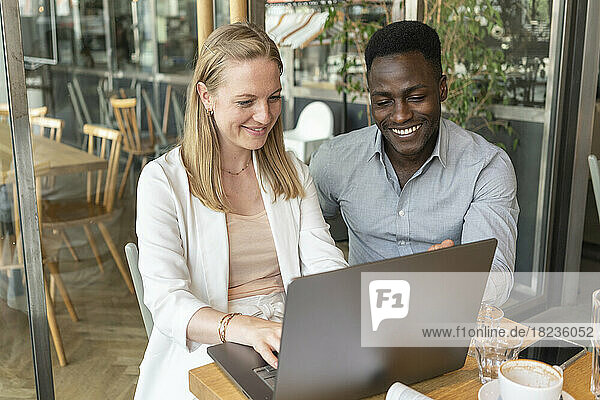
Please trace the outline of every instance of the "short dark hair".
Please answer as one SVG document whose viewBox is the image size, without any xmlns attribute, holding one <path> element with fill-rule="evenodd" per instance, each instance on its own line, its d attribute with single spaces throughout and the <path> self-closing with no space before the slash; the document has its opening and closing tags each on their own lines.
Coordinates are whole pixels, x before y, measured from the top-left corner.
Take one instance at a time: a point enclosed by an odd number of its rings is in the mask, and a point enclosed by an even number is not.
<svg viewBox="0 0 600 400">
<path fill-rule="evenodd" d="M 426 24 L 416 21 L 399 21 L 390 24 L 382 28 L 374 33 L 367 44 L 365 51 L 365 60 L 368 74 L 375 58 L 382 57 L 411 52 L 420 52 L 431 65 L 437 77 L 441 77 L 442 73 L 441 60 L 441 46 L 439 37 L 436 31 Z"/>
</svg>

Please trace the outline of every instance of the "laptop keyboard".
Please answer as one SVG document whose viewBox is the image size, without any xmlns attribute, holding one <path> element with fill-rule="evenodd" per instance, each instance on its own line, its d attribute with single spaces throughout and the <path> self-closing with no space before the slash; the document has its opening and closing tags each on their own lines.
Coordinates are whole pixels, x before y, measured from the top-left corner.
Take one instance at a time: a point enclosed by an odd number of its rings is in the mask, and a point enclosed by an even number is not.
<svg viewBox="0 0 600 400">
<path fill-rule="evenodd" d="M 260 367 L 253 369 L 253 370 L 265 384 L 266 384 L 273 390 L 274 390 L 276 379 L 277 374 L 277 370 L 269 365 L 265 365 L 267 366 Z"/>
</svg>

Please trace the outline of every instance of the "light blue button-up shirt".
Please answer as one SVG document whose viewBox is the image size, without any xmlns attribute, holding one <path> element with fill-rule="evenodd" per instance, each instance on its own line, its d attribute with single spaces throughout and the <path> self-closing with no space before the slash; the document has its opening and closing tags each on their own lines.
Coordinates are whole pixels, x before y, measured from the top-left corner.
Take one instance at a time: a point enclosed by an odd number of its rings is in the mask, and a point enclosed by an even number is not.
<svg viewBox="0 0 600 400">
<path fill-rule="evenodd" d="M 456 245 L 495 237 L 499 242 L 494 258 L 491 275 L 483 300 L 497 305 L 505 302 L 512 288 L 519 208 L 516 197 L 516 179 L 512 163 L 506 153 L 477 134 L 465 130 L 448 120 L 441 119 L 437 143 L 431 155 L 419 170 L 401 187 L 391 163 L 384 150 L 382 134 L 375 125 L 335 137 L 322 145 L 312 158 L 310 169 L 317 187 L 321 207 L 326 218 L 341 214 L 348 227 L 349 243 L 349 263 L 353 265 L 426 251 L 431 245 L 450 238 Z"/>
</svg>

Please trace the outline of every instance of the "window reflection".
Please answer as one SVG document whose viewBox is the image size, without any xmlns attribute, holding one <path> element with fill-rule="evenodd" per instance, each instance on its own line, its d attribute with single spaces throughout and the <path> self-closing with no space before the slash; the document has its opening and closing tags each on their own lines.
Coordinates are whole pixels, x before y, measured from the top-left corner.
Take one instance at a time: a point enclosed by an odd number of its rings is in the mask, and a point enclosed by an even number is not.
<svg viewBox="0 0 600 400">
<path fill-rule="evenodd" d="M 106 67 L 107 62 L 106 49 L 106 39 L 103 18 L 102 0 L 72 0 L 71 2 L 59 0 L 56 7 L 57 41 L 60 64 L 75 65 L 89 68 Z"/>
<path fill-rule="evenodd" d="M 196 4 L 195 0 L 178 0 L 180 1 L 157 2 L 156 30 L 158 46 L 160 72 L 165 73 L 174 73 L 193 69 L 193 60 L 195 56 L 197 47 L 196 20 Z"/>
<path fill-rule="evenodd" d="M 483 41 L 489 50 L 502 52 L 503 70 L 506 75 L 503 93 L 498 93 L 495 102 L 502 104 L 544 108 L 545 101 L 547 73 L 549 65 L 549 46 L 552 0 L 541 0 L 529 2 L 521 0 L 500 0 L 494 3 L 493 12 L 499 14 L 498 24 L 489 20 L 490 12 L 476 6 L 467 10 L 468 5 L 477 3 L 469 0 L 456 9 L 449 7 L 444 9 L 442 13 L 445 18 L 451 19 L 458 15 L 462 18 L 474 18 L 486 33 Z M 330 88 L 341 79 L 340 73 L 344 47 L 337 41 L 332 43 L 329 38 L 336 35 L 342 28 L 342 20 L 327 30 L 321 41 L 317 38 L 311 43 L 291 43 L 284 38 L 296 30 L 310 30 L 314 24 L 315 15 L 328 12 L 329 7 L 320 4 L 308 5 L 303 3 L 283 4 L 272 2 L 266 6 L 266 28 L 281 47 L 292 47 L 294 51 L 294 82 L 295 86 Z M 344 24 L 353 21 L 363 24 L 370 23 L 380 26 L 385 24 L 390 15 L 390 4 L 385 9 L 380 3 L 347 7 L 338 6 L 338 12 L 345 14 Z M 348 50 L 348 60 L 355 60 L 347 70 L 350 80 L 361 83 L 362 57 L 350 43 Z M 434 15 L 425 15 L 426 22 L 435 27 L 437 23 Z M 466 67 L 460 64 L 447 66 L 459 73 Z M 435 2 L 428 1 L 428 10 L 435 10 Z M 302 15 L 309 16 L 313 14 L 308 25 Z M 442 60 L 446 65 L 448 60 Z"/>
<path fill-rule="evenodd" d="M 230 17 L 229 0 L 215 0 L 214 3 L 215 27 L 217 27 L 228 24 L 230 21 Z"/>
<path fill-rule="evenodd" d="M 54 31 L 55 30 L 54 19 L 56 13 L 52 5 L 49 0 L 21 0 L 19 4 L 21 20 L 21 24 L 24 29 L 34 32 L 34 35 L 23 38 L 23 52 L 25 57 L 25 61 L 55 64 L 57 55 L 56 53 Z"/>
<path fill-rule="evenodd" d="M 20 226 L 18 216 L 15 212 L 17 203 L 14 166 L 9 113 L 7 84 L 4 57 L 4 51 L 0 51 L 0 350 L 0 398 L 13 398 L 32 399 L 36 398 L 32 351 L 28 315 L 27 291 L 21 239 L 19 234 Z"/>
<path fill-rule="evenodd" d="M 504 0 L 499 2 L 501 18 L 504 26 L 498 29 L 497 36 L 501 42 L 501 48 L 505 54 L 507 73 L 508 103 L 528 106 L 543 107 L 545 103 L 546 85 L 546 80 L 549 63 L 550 18 L 552 1 L 532 1 L 528 6 L 517 4 L 522 2 L 513 0 Z"/>
<path fill-rule="evenodd" d="M 152 68 L 154 64 L 154 50 L 152 44 L 152 17 L 150 5 L 148 1 L 125 1 L 121 2 L 111 2 L 114 25 L 114 56 L 116 64 L 118 70 L 128 71 L 129 70 L 140 70 L 148 72 L 152 72 Z"/>
</svg>

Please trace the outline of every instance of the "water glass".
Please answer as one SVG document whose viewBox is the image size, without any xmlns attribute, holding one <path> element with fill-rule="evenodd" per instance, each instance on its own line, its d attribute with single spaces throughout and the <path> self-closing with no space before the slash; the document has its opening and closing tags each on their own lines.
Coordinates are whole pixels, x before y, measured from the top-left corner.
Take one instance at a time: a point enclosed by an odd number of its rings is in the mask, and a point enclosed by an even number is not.
<svg viewBox="0 0 600 400">
<path fill-rule="evenodd" d="M 513 338 L 502 338 L 494 337 L 488 338 L 480 337 L 476 337 L 473 341 L 479 372 L 479 377 L 482 384 L 498 378 L 498 372 L 501 364 L 509 360 L 513 360 L 517 358 L 523 342 L 523 338 L 519 337 Z"/>
<path fill-rule="evenodd" d="M 477 318 L 477 322 L 476 327 L 479 332 L 485 331 L 486 332 L 490 332 L 491 330 L 499 328 L 504 317 L 504 313 L 503 310 L 495 306 L 490 305 L 483 303 L 480 308 Z M 468 353 L 469 356 L 476 357 L 475 350 L 475 338 L 471 342 Z"/>
<path fill-rule="evenodd" d="M 593 325 L 592 348 L 592 362 L 591 385 L 591 392 L 595 395 L 596 399 L 600 399 L 600 325 L 600 289 L 592 293 L 592 316 L 591 321 Z"/>
<path fill-rule="evenodd" d="M 486 304 L 482 304 L 478 314 L 477 321 L 477 327 L 480 328 L 485 327 L 493 329 L 497 329 L 500 325 L 504 317 L 504 311 L 498 307 Z"/>
</svg>

